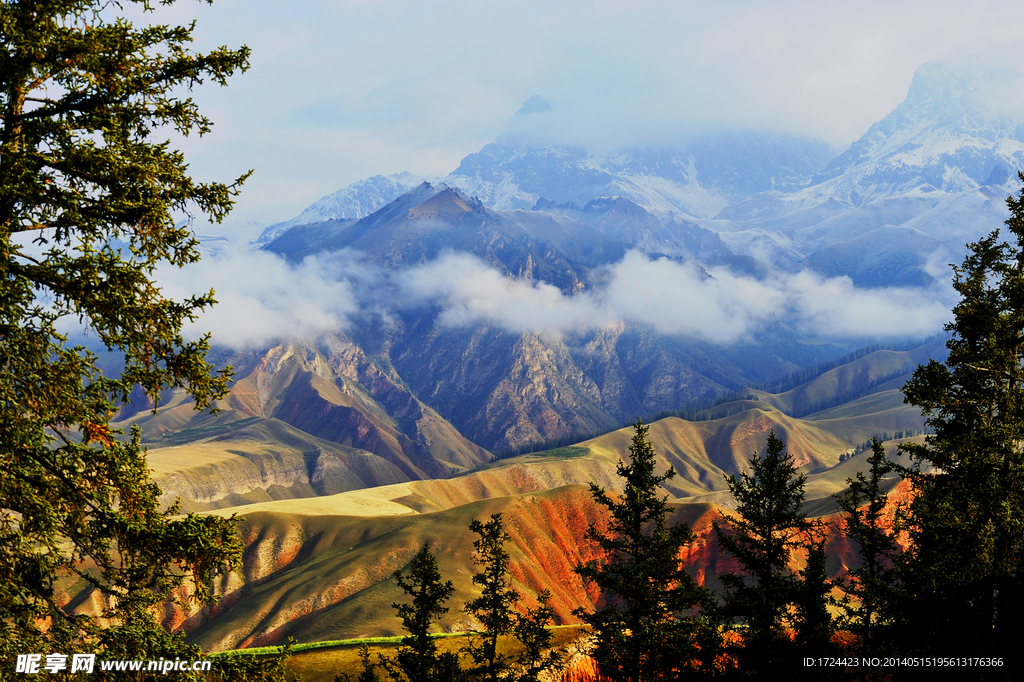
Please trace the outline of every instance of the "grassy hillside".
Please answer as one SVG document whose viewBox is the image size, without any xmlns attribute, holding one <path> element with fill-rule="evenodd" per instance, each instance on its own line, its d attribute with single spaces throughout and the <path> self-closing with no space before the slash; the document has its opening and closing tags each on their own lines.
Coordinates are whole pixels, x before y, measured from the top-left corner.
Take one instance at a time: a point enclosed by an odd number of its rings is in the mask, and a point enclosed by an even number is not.
<svg viewBox="0 0 1024 682">
<path fill-rule="evenodd" d="M 184 512 L 205 510 L 250 503 L 291 498 L 304 498 L 401 482 L 410 480 L 396 465 L 374 454 L 316 438 L 279 420 L 254 417 L 240 418 L 238 414 L 229 412 L 216 416 L 208 415 L 192 422 L 190 428 L 170 433 L 149 447 L 148 459 L 154 478 L 164 492 L 163 503 L 168 504 L 178 497 Z"/>
<path fill-rule="evenodd" d="M 470 522 L 501 511 L 513 540 L 511 550 L 514 583 L 530 606 L 539 590 L 550 589 L 559 622 L 573 624 L 572 609 L 596 600 L 572 570 L 595 550 L 584 537 L 589 526 L 603 527 L 605 510 L 594 503 L 587 486 L 593 482 L 614 494 L 621 489 L 615 465 L 626 456 L 633 429 L 623 428 L 570 446 L 479 464 L 444 478 L 420 480 L 425 470 L 410 455 L 440 447 L 450 425 L 429 433 L 429 414 L 405 394 L 370 389 L 336 369 L 347 366 L 330 353 L 315 351 L 300 359 L 293 350 L 281 349 L 278 358 L 237 385 L 227 408 L 218 415 L 185 415 L 189 405 L 178 405 L 145 422 L 151 465 L 165 489 L 183 496 L 186 508 L 240 517 L 238 523 L 246 548 L 242 570 L 217 586 L 224 600 L 198 613 L 169 612 L 165 622 L 208 650 L 225 650 L 279 643 L 290 636 L 305 642 L 401 634 L 390 604 L 400 595 L 391 577 L 426 543 L 437 553 L 442 574 L 456 585 L 456 595 L 440 627 L 450 632 L 476 628 L 461 608 L 474 594 Z M 839 460 L 875 434 L 922 429 L 923 417 L 901 401 L 902 374 L 936 349 L 930 347 L 913 351 L 877 351 L 830 370 L 783 393 L 744 392 L 746 399 L 723 403 L 697 422 L 671 417 L 652 423 L 650 432 L 662 472 L 671 465 L 678 475 L 664 484 L 676 517 L 690 523 L 698 537 L 685 554 L 687 565 L 700 582 L 717 588 L 719 574 L 737 569 L 734 562 L 720 554 L 711 524 L 733 505 L 725 476 L 745 470 L 751 454 L 762 448 L 770 429 L 781 438 L 807 477 L 807 512 L 818 517 L 835 513 L 834 495 L 865 465 L 867 453 Z M 338 410 L 357 410 L 365 428 L 362 444 L 376 443 L 387 456 L 342 443 Z M 855 561 L 855 552 L 841 539 L 830 544 L 830 572 L 837 576 Z M 319 405 L 303 417 L 297 405 Z"/>
<path fill-rule="evenodd" d="M 543 589 L 553 590 L 552 604 L 560 621 L 572 622 L 571 610 L 593 600 L 571 569 L 591 556 L 591 548 L 582 540 L 587 527 L 602 521 L 600 512 L 583 486 L 569 486 L 539 493 L 488 499 L 432 513 L 370 517 L 303 515 L 264 511 L 248 514 L 238 524 L 247 548 L 241 577 L 221 587 L 228 594 L 217 609 L 194 614 L 186 626 L 191 640 L 212 651 L 277 643 L 289 635 L 301 642 L 399 634 L 400 625 L 390 605 L 400 594 L 389 576 L 403 565 L 427 542 L 437 555 L 442 574 L 455 583 L 457 595 L 451 611 L 441 620 L 445 631 L 474 629 L 476 624 L 460 610 L 463 602 L 474 595 L 477 588 L 471 585 L 473 541 L 477 537 L 468 531 L 469 522 L 503 512 L 512 541 L 512 578 L 529 606 L 537 605 L 534 596 Z"/>
<path fill-rule="evenodd" d="M 325 646 L 318 645 L 314 648 L 304 648 L 299 644 L 285 664 L 290 674 L 302 677 L 302 682 L 333 682 L 337 675 L 347 673 L 355 679 L 362 670 L 359 654 L 360 645 L 366 644 L 370 652 L 372 661 L 376 662 L 379 655 L 392 656 L 399 645 L 400 638 L 396 637 L 383 642 L 381 637 L 361 640 L 346 640 Z M 584 632 L 578 626 L 557 626 L 552 628 L 552 647 L 572 650 Z M 438 651 L 460 653 L 467 645 L 471 636 L 467 633 L 455 633 L 437 637 Z M 498 638 L 498 654 L 512 656 L 519 654 L 523 648 L 513 638 L 504 636 Z M 467 666 L 471 663 L 465 660 Z"/>
<path fill-rule="evenodd" d="M 191 641 L 213 650 L 274 644 L 291 635 L 301 642 L 399 634 L 390 605 L 399 595 L 390 576 L 428 542 L 437 555 L 443 576 L 455 583 L 457 598 L 441 625 L 448 632 L 475 628 L 475 624 L 459 608 L 474 595 L 470 522 L 502 511 L 512 537 L 512 570 L 515 586 L 529 599 L 543 589 L 552 589 L 554 607 L 561 623 L 573 623 L 572 608 L 595 600 L 572 570 L 595 550 L 584 537 L 591 523 L 601 527 L 605 516 L 583 484 L 541 489 L 546 482 L 597 472 L 614 492 L 619 480 L 609 472 L 628 444 L 628 429 L 555 453 L 540 453 L 495 463 L 481 471 L 444 481 L 417 481 L 305 500 L 285 500 L 216 511 L 242 515 L 239 526 L 247 546 L 242 576 L 221 586 L 226 595 L 219 608 L 194 615 L 184 624 Z M 794 420 L 788 423 L 776 412 L 764 410 L 752 418 L 692 424 L 674 418 L 652 424 L 651 436 L 666 468 L 671 461 L 681 472 L 674 517 L 688 522 L 699 538 L 688 550 L 686 561 L 700 581 L 717 588 L 719 574 L 737 569 L 732 560 L 721 556 L 711 523 L 733 504 L 726 490 L 724 472 L 699 453 L 706 433 L 721 434 L 741 445 L 751 438 L 753 443 L 769 428 L 784 429 L 799 448 L 831 443 L 844 452 L 852 448 Z M 845 488 L 846 480 L 864 469 L 867 454 L 861 453 L 846 461 L 811 472 L 807 480 L 807 510 L 817 516 L 835 513 L 833 494 Z M 832 568 L 834 574 L 849 564 L 849 548 L 839 547 Z M 887 444 L 895 455 L 895 443 Z"/>
<path fill-rule="evenodd" d="M 789 415 L 800 417 L 853 401 L 892 383 L 902 386 L 917 366 L 927 362 L 929 358 L 941 356 L 944 352 L 944 339 L 936 339 L 914 349 L 903 351 L 879 350 L 829 370 L 787 391 L 775 394 L 749 389 L 743 392 L 751 393 Z"/>
</svg>

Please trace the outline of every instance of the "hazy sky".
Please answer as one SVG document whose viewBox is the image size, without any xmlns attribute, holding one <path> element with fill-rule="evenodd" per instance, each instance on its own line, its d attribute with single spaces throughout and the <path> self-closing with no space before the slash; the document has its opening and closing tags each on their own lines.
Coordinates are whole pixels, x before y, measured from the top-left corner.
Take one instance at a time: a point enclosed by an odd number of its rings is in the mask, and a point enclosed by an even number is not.
<svg viewBox="0 0 1024 682">
<path fill-rule="evenodd" d="M 923 63 L 983 49 L 1008 48 L 1024 34 L 1024 2 L 1000 0 L 823 1 L 686 0 L 613 2 L 600 1 L 374 0 L 283 2 L 276 0 L 219 0 L 211 7 L 187 0 L 157 14 L 166 22 L 197 18 L 197 45 L 202 49 L 221 44 L 252 47 L 252 68 L 224 89 L 204 85 L 195 96 L 217 125 L 211 134 L 182 143 L 197 178 L 227 180 L 252 167 L 256 172 L 243 191 L 234 217 L 268 223 L 290 218 L 313 201 L 358 179 L 406 170 L 420 175 L 447 175 L 463 157 L 496 138 L 525 99 L 540 94 L 552 103 L 563 136 L 597 149 L 684 135 L 689 131 L 721 125 L 790 131 L 819 137 L 842 150 L 903 100 L 915 69 Z"/>
</svg>

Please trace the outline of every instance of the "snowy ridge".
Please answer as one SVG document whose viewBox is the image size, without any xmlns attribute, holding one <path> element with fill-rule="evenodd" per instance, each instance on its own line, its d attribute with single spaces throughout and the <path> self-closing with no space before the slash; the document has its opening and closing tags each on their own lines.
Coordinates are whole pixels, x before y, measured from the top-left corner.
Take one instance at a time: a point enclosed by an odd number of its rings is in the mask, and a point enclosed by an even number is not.
<svg viewBox="0 0 1024 682">
<path fill-rule="evenodd" d="M 315 202 L 295 218 L 267 227 L 255 242 L 259 244 L 265 244 L 270 242 L 289 228 L 297 225 L 310 224 L 332 220 L 348 220 L 361 218 L 371 214 L 423 182 L 433 180 L 404 172 L 385 177 L 379 175 L 354 183 Z"/>
<path fill-rule="evenodd" d="M 656 214 L 670 214 L 717 233 L 720 245 L 743 259 L 750 271 L 814 269 L 831 277 L 845 273 L 864 286 L 884 286 L 891 281 L 914 287 L 946 279 L 939 271 L 968 244 L 1000 226 L 1006 215 L 1005 198 L 1018 190 L 1017 170 L 1024 168 L 1024 101 L 1013 102 L 1024 90 L 1024 76 L 1014 71 L 979 71 L 950 64 L 926 64 L 917 70 L 905 100 L 838 157 L 822 142 L 789 135 L 747 131 L 715 133 L 675 146 L 632 148 L 602 157 L 579 147 L 532 142 L 524 136 L 505 135 L 464 158 L 458 168 L 440 181 L 498 211 L 539 209 L 586 219 L 587 203 L 599 197 L 621 197 Z M 404 174 L 364 180 L 318 201 L 296 218 L 267 229 L 263 243 L 292 225 L 365 216 L 414 187 L 423 178 Z M 659 227 L 635 212 L 615 218 L 616 237 L 656 252 L 673 253 L 673 238 L 658 232 L 671 223 L 662 216 Z M 869 252 L 886 266 L 868 267 L 861 256 Z"/>
<path fill-rule="evenodd" d="M 953 194 L 973 190 L 985 184 L 1003 184 L 1012 171 L 1024 167 L 1024 113 L 996 109 L 987 99 L 993 91 L 1021 85 L 1019 76 L 1005 72 L 980 74 L 944 64 L 925 64 L 916 73 L 905 101 L 886 117 L 876 123 L 847 151 L 835 158 L 814 180 L 807 192 L 820 196 L 824 194 L 857 205 L 878 198 L 920 189 Z"/>
</svg>

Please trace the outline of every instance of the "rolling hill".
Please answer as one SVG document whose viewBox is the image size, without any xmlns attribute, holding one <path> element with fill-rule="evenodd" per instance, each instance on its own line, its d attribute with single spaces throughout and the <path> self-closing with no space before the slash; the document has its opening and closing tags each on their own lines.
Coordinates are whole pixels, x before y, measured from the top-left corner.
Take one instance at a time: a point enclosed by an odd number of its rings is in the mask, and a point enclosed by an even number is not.
<svg viewBox="0 0 1024 682">
<path fill-rule="evenodd" d="M 195 613 L 169 612 L 166 623 L 210 651 L 277 643 L 291 636 L 302 642 L 398 634 L 398 625 L 389 604 L 398 596 L 390 576 L 427 542 L 438 555 L 442 573 L 456 584 L 455 606 L 442 622 L 445 631 L 471 630 L 475 625 L 457 606 L 473 596 L 470 521 L 501 511 L 512 536 L 512 568 L 516 587 L 531 601 L 540 590 L 550 588 L 559 622 L 573 624 L 572 608 L 595 600 L 571 569 L 595 550 L 585 538 L 586 528 L 606 522 L 603 509 L 595 504 L 586 485 L 594 483 L 615 494 L 621 484 L 614 467 L 625 454 L 633 430 L 627 427 L 567 447 L 489 462 L 446 479 L 402 481 L 376 487 L 293 499 L 265 500 L 210 512 L 229 516 L 236 513 L 246 548 L 243 569 L 218 586 L 224 597 L 218 606 Z M 836 513 L 831 495 L 844 489 L 846 480 L 864 467 L 866 454 L 839 461 L 865 440 L 884 431 L 921 429 L 924 421 L 896 400 L 899 392 L 875 381 L 905 367 L 907 361 L 935 350 L 930 346 L 905 352 L 877 351 L 831 369 L 782 394 L 758 393 L 755 397 L 713 407 L 730 411 L 723 417 L 693 421 L 670 417 L 653 423 L 649 431 L 663 469 L 672 466 L 678 474 L 665 485 L 676 518 L 688 521 L 698 535 L 685 560 L 699 580 L 715 588 L 718 574 L 736 568 L 720 554 L 711 524 L 734 505 L 724 475 L 744 470 L 751 453 L 762 446 L 769 429 L 781 436 L 807 476 L 807 510 L 818 517 Z M 792 417 L 774 405 L 791 409 L 805 400 L 817 403 L 856 394 L 854 400 L 802 417 Z M 236 421 L 234 441 L 241 442 L 281 422 L 251 418 Z M 830 572 L 838 576 L 850 565 L 855 553 L 839 539 L 830 546 Z M 201 446 L 224 448 L 222 435 Z M 227 467 L 218 460 L 204 466 Z M 886 445 L 895 456 L 895 442 Z"/>
</svg>

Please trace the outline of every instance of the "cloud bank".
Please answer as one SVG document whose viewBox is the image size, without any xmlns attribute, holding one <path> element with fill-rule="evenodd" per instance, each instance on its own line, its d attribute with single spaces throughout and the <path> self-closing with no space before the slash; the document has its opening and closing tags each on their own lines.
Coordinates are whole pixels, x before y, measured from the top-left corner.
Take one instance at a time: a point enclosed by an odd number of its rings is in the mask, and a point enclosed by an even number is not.
<svg viewBox="0 0 1024 682">
<path fill-rule="evenodd" d="M 662 258 L 653 260 L 634 250 L 608 269 L 606 284 L 596 291 L 567 296 L 551 285 L 508 278 L 476 257 L 466 254 L 447 254 L 434 262 L 408 270 L 399 277 L 406 300 L 428 301 L 441 307 L 440 323 L 459 326 L 488 321 L 512 332 L 535 331 L 562 333 L 621 320 L 648 325 L 662 333 L 683 335 L 726 344 L 742 340 L 773 321 L 784 320 L 806 334 L 830 338 L 918 337 L 938 331 L 950 316 L 951 291 L 948 287 L 928 289 L 910 288 L 858 289 L 847 276 L 827 279 L 807 271 L 763 281 L 738 276 L 725 269 L 702 270 L 693 265 Z"/>
<path fill-rule="evenodd" d="M 166 294 L 178 299 L 214 290 L 217 304 L 203 313 L 184 329 L 186 338 L 197 338 L 207 331 L 212 334 L 213 343 L 239 349 L 264 347 L 282 338 L 310 338 L 329 331 L 344 330 L 348 325 L 350 316 L 361 308 L 356 292 L 358 283 L 370 275 L 346 252 L 323 257 L 311 257 L 298 264 L 292 264 L 272 253 L 236 246 L 205 258 L 199 263 L 182 269 L 164 268 L 157 272 L 157 279 Z"/>
<path fill-rule="evenodd" d="M 183 270 L 162 270 L 157 274 L 167 294 L 180 298 L 214 289 L 218 304 L 185 329 L 190 339 L 210 330 L 214 343 L 236 348 L 259 348 L 281 339 L 308 338 L 349 327 L 352 316 L 372 311 L 385 324 L 393 310 L 430 306 L 438 310 L 438 323 L 452 328 L 487 323 L 515 333 L 531 331 L 552 334 L 591 330 L 622 321 L 650 326 L 658 332 L 726 344 L 752 339 L 765 327 L 781 322 L 807 336 L 837 339 L 915 338 L 939 331 L 949 317 L 955 295 L 950 287 L 858 289 L 848 277 L 825 278 L 807 271 L 758 281 L 718 267 L 705 271 L 696 266 L 631 251 L 619 262 L 606 267 L 600 278 L 602 286 L 569 296 L 550 284 L 509 277 L 472 254 L 448 253 L 433 261 L 393 273 L 364 263 L 357 252 L 345 251 L 291 263 L 271 253 L 235 247 Z"/>
</svg>

